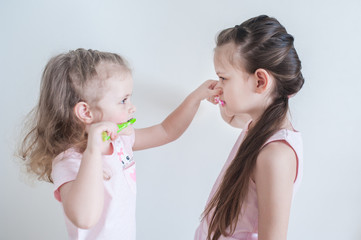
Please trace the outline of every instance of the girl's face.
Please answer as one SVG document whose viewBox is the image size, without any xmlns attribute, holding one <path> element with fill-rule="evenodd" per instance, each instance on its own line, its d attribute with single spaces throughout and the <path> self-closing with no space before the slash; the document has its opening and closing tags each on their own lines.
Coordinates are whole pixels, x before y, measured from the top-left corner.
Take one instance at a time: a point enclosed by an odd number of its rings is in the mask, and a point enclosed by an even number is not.
<svg viewBox="0 0 361 240">
<path fill-rule="evenodd" d="M 125 71 L 121 66 L 117 66 L 107 73 L 105 81 L 103 96 L 99 101 L 97 105 L 101 110 L 102 115 L 100 121 L 109 121 L 118 124 L 126 122 L 132 118 L 135 112 L 136 108 L 131 102 L 131 98 L 133 87 L 133 82 L 131 74 L 129 71 Z M 128 127 L 123 129 L 121 133 L 124 134 L 129 134 L 132 128 Z M 101 76 L 101 72 L 98 74 Z"/>
<path fill-rule="evenodd" d="M 252 112 L 255 110 L 256 102 L 254 91 L 254 74 L 250 74 L 245 71 L 242 65 L 242 61 L 239 57 L 234 55 L 236 48 L 233 43 L 229 43 L 215 49 L 214 60 L 214 64 L 215 70 L 219 78 L 219 81 L 215 88 L 221 88 L 223 93 L 219 96 L 224 103 L 223 107 L 226 115 L 232 116 L 237 115 L 248 114 L 252 116 Z"/>
</svg>

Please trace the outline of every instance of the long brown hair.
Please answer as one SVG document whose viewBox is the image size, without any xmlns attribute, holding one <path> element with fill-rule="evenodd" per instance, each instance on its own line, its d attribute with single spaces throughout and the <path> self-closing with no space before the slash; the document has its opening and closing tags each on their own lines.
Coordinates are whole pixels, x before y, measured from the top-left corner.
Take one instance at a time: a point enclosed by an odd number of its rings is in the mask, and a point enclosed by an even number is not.
<svg viewBox="0 0 361 240">
<path fill-rule="evenodd" d="M 226 171 L 224 176 L 215 194 L 206 207 L 203 215 L 203 219 L 209 221 L 208 235 L 206 240 L 217 240 L 221 235 L 228 236 L 234 233 L 240 212 L 248 192 L 249 182 L 258 156 L 264 143 L 280 128 L 282 123 L 287 116 L 288 108 L 288 100 L 289 96 L 295 94 L 302 88 L 304 81 L 301 71 L 301 63 L 293 44 L 294 40 L 293 36 L 287 33 L 285 29 L 276 19 L 263 15 L 248 20 L 239 25 L 221 31 L 217 38 L 217 48 L 228 43 L 233 43 L 237 46 L 235 49 L 243 61 L 245 69 L 248 73 L 254 73 L 257 69 L 261 68 L 266 70 L 272 74 L 276 80 L 276 84 L 273 95 L 275 99 L 264 112 L 249 131 L 239 148 L 235 157 Z"/>
<path fill-rule="evenodd" d="M 92 50 L 79 49 L 66 53 L 60 54 L 50 59 L 43 72 L 40 89 L 40 97 L 37 105 L 28 115 L 28 132 L 25 136 L 17 153 L 25 162 L 28 172 L 33 173 L 40 179 L 51 183 L 52 160 L 56 156 L 70 147 L 74 147 L 81 152 L 85 151 L 86 145 L 87 135 L 85 131 L 85 126 L 75 115 L 73 110 L 75 105 L 80 101 L 86 101 L 92 106 L 101 96 L 99 89 L 102 85 L 101 79 L 97 78 L 97 67 L 101 62 L 119 64 L 129 71 L 127 64 L 124 59 L 117 54 Z M 96 92 L 90 90 L 94 88 L 98 89 Z"/>
</svg>

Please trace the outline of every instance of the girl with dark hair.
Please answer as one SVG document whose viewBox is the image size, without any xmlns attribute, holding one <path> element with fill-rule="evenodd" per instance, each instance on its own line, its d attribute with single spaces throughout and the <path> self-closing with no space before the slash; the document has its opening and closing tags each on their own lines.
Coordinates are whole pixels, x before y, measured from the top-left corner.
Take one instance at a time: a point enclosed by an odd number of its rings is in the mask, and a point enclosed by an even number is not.
<svg viewBox="0 0 361 240">
<path fill-rule="evenodd" d="M 200 225 L 196 231 L 195 240 L 256 240 L 285 240 L 287 236 L 287 231 L 292 200 L 302 178 L 302 169 L 303 155 L 301 134 L 293 128 L 288 116 L 289 107 L 288 103 L 290 97 L 295 95 L 302 87 L 304 81 L 301 71 L 301 63 L 293 44 L 294 39 L 276 19 L 262 15 L 248 20 L 241 24 L 221 31 L 218 36 L 214 56 L 215 71 L 219 77 L 219 83 L 214 87 L 222 92 L 217 98 L 211 99 L 214 103 L 219 103 L 221 115 L 226 122 L 234 126 L 239 126 L 239 119 L 248 115 L 250 120 L 246 123 L 221 172 L 210 194 Z"/>
</svg>

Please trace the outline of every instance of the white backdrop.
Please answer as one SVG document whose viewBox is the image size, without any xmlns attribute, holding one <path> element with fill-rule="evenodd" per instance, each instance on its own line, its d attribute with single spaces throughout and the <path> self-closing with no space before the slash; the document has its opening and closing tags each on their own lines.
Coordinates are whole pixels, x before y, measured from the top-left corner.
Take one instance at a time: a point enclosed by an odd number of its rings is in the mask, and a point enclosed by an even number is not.
<svg viewBox="0 0 361 240">
<path fill-rule="evenodd" d="M 66 231 L 61 206 L 53 197 L 52 185 L 47 183 L 29 183 L 20 171 L 19 165 L 12 155 L 20 126 L 25 116 L 37 102 L 41 74 L 44 66 L 52 55 L 81 47 L 120 53 L 128 59 L 134 71 L 135 84 L 133 101 L 137 107 L 135 127 L 146 127 L 160 122 L 194 89 L 206 79 L 215 78 L 212 61 L 215 36 L 221 29 L 233 26 L 257 15 L 264 14 L 276 17 L 295 38 L 295 45 L 303 64 L 303 72 L 306 82 L 301 92 L 291 100 L 291 110 L 295 128 L 304 134 L 304 180 L 292 207 L 289 230 L 289 239 L 300 240 L 326 239 L 331 240 L 342 239 L 361 240 L 361 153 L 360 149 L 361 121 L 360 72 L 361 60 L 361 4 L 360 0 L 330 1 L 287 1 L 283 0 L 265 1 L 205 1 L 184 0 L 180 1 L 110 1 L 47 1 L 19 1 L 1 0 L 0 5 L 0 49 L 1 87 L 0 102 L 1 106 L 0 217 L 0 239 L 66 239 Z M 136 152 L 138 185 L 137 206 L 137 240 L 183 240 L 192 238 L 212 186 L 230 150 L 240 131 L 224 124 L 216 107 L 204 101 L 197 115 L 189 129 L 179 140 L 159 148 Z"/>
</svg>

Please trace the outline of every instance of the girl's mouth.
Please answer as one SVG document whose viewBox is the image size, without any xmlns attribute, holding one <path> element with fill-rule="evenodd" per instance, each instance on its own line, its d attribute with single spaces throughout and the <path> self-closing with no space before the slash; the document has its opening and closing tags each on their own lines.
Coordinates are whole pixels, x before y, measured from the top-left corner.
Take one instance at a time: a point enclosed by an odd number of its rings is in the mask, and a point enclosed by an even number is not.
<svg viewBox="0 0 361 240">
<path fill-rule="evenodd" d="M 118 128 L 119 128 L 117 132 L 119 133 L 119 132 L 130 125 L 135 123 L 136 119 L 134 118 L 129 119 L 128 121 L 121 124 L 118 124 Z"/>
<path fill-rule="evenodd" d="M 218 97 L 214 97 L 216 98 L 214 99 L 216 104 L 218 104 L 218 103 L 223 107 L 225 105 L 225 101 L 221 100 L 219 96 L 216 96 Z"/>
</svg>

